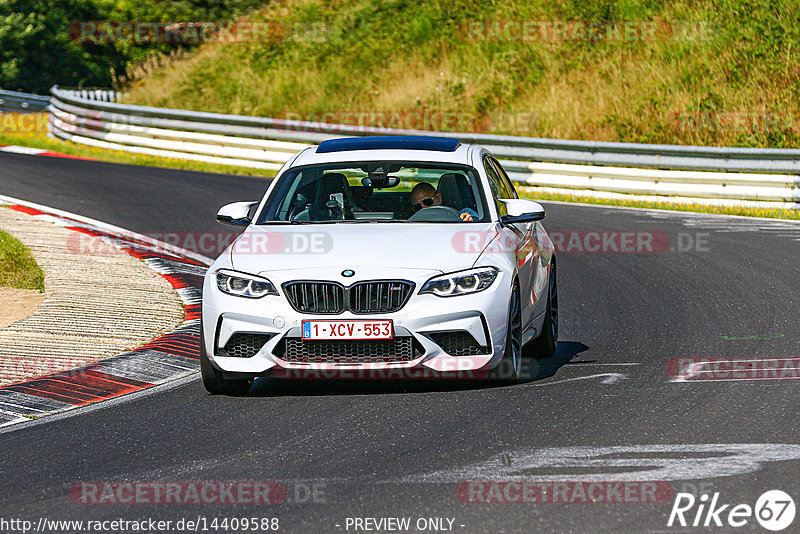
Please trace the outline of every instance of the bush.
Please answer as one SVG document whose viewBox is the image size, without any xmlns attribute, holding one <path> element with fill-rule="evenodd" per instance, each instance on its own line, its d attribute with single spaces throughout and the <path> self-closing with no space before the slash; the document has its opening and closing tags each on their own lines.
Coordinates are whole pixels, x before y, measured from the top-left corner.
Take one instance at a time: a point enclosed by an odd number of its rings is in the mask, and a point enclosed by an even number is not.
<svg viewBox="0 0 800 534">
<path fill-rule="evenodd" d="M 0 4 L 0 88 L 43 94 L 54 84 L 78 87 L 110 87 L 116 73 L 124 72 L 129 64 L 141 62 L 154 53 L 167 53 L 178 45 L 163 43 L 141 46 L 124 42 L 99 44 L 78 42 L 72 25 L 87 21 L 131 21 L 164 22 L 202 21 L 221 22 L 240 16 L 253 6 L 260 4 L 263 0 L 224 0 L 211 3 L 204 0 L 185 0 L 174 2 L 163 2 L 156 0 L 2 0 Z"/>
</svg>

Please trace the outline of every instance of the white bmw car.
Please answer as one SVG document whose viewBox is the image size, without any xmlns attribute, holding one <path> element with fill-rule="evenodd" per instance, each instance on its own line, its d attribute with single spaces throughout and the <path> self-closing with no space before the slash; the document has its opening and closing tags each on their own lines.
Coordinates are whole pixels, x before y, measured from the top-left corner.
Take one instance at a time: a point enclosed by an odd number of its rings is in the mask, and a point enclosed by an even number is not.
<svg viewBox="0 0 800 534">
<path fill-rule="evenodd" d="M 245 393 L 257 376 L 326 376 L 333 371 L 356 377 L 403 376 L 487 376 L 511 382 L 520 377 L 523 352 L 545 357 L 554 354 L 558 332 L 558 304 L 554 247 L 540 221 L 546 216 L 541 204 L 520 198 L 499 162 L 484 148 L 446 137 L 391 137 L 335 138 L 295 154 L 281 169 L 261 201 L 231 203 L 216 215 L 219 222 L 247 228 L 209 268 L 204 281 L 202 305 L 201 362 L 203 384 L 210 393 Z"/>
</svg>

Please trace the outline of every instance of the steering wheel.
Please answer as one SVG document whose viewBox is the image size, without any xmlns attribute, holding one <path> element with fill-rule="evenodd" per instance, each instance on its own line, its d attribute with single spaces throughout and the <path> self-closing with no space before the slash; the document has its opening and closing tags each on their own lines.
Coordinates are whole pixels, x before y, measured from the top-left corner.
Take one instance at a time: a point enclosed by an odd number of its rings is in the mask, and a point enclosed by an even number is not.
<svg viewBox="0 0 800 534">
<path fill-rule="evenodd" d="M 439 205 L 423 208 L 412 215 L 408 220 L 410 222 L 414 221 L 421 222 L 457 222 L 461 221 L 460 214 L 457 210 L 448 206 Z"/>
</svg>

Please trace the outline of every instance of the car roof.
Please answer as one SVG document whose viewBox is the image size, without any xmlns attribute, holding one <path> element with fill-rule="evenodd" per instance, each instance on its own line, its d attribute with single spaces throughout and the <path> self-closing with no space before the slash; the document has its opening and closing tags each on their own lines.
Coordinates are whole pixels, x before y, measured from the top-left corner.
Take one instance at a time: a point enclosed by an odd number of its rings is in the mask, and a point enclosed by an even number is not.
<svg viewBox="0 0 800 534">
<path fill-rule="evenodd" d="M 402 161 L 453 163 L 471 165 L 471 145 L 461 144 L 458 139 L 441 137 L 383 136 L 375 137 L 342 138 L 323 141 L 316 147 L 310 147 L 300 152 L 291 164 L 291 167 L 306 165 L 358 161 L 385 161 L 389 160 Z"/>
<path fill-rule="evenodd" d="M 323 153 L 358 150 L 404 149 L 415 150 L 426 150 L 442 152 L 454 152 L 460 144 L 460 140 L 454 138 L 427 136 L 369 136 L 367 137 L 356 137 L 329 139 L 320 143 L 315 152 L 319 154 Z"/>
</svg>

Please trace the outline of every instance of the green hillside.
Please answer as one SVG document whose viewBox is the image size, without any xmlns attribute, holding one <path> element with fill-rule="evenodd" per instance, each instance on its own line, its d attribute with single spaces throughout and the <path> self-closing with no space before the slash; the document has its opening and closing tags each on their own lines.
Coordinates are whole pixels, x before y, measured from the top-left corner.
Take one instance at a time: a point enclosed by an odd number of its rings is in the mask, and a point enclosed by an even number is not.
<svg viewBox="0 0 800 534">
<path fill-rule="evenodd" d="M 482 0 L 385 0 L 357 1 L 279 0 L 239 21 L 240 26 L 259 29 L 182 53 L 157 56 L 130 69 L 121 81 L 132 103 L 231 113 L 370 125 L 517 134 L 547 137 L 658 143 L 787 147 L 799 147 L 800 73 L 800 5 L 790 2 L 727 0 L 685 2 L 584 0 L 495 2 Z"/>
</svg>

